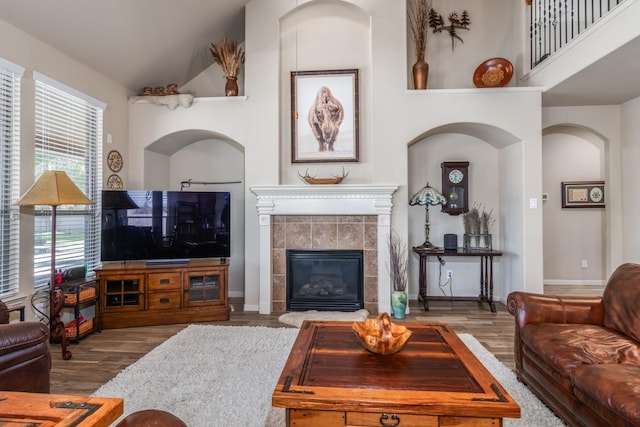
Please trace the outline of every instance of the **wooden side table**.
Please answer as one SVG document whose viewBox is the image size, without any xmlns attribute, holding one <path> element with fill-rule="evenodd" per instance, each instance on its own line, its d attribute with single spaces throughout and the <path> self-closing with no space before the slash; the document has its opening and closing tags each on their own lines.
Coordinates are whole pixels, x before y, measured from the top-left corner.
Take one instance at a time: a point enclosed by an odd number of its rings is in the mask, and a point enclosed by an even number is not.
<svg viewBox="0 0 640 427">
<path fill-rule="evenodd" d="M 19 313 L 19 318 L 21 322 L 25 320 L 25 305 L 21 304 L 23 305 L 14 305 L 8 306 L 9 313 L 10 312 L 18 311 Z"/>
<path fill-rule="evenodd" d="M 435 256 L 440 260 L 444 257 L 452 256 L 459 257 L 478 257 L 480 260 L 480 286 L 479 303 L 487 302 L 492 312 L 496 312 L 496 308 L 493 299 L 494 279 L 493 281 L 493 259 L 502 255 L 502 252 L 491 249 L 475 249 L 457 248 L 457 250 L 445 250 L 441 248 L 426 248 L 417 246 L 412 248 L 413 252 L 419 255 L 420 260 L 419 273 L 419 300 L 423 302 L 423 307 L 425 311 L 429 311 L 427 291 L 428 290 L 427 271 L 427 262 L 429 256 Z M 462 297 L 451 297 L 450 300 L 468 300 L 468 298 Z"/>
<path fill-rule="evenodd" d="M 103 398 L 84 396 L 60 395 L 40 393 L 12 392 L 0 391 L 0 425 L 30 425 L 42 427 L 68 426 L 83 427 L 108 427 L 123 414 L 124 407 L 122 398 Z"/>
</svg>

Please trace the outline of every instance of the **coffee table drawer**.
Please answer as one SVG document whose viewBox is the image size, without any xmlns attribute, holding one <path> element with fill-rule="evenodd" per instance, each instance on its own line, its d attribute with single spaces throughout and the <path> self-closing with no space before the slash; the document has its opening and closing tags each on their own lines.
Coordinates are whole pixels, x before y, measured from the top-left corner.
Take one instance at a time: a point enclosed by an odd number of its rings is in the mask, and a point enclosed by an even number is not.
<svg viewBox="0 0 640 427">
<path fill-rule="evenodd" d="M 390 426 L 407 427 L 439 427 L 439 420 L 438 416 L 405 414 L 390 412 L 373 413 L 361 412 L 347 412 L 347 426 L 370 427 Z"/>
</svg>

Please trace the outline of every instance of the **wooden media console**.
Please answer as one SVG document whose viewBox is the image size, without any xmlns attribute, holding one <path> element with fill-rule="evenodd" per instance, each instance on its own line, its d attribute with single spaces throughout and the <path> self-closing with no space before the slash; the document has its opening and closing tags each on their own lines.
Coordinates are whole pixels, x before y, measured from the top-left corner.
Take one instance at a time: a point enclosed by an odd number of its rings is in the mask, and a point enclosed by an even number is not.
<svg viewBox="0 0 640 427">
<path fill-rule="evenodd" d="M 96 277 L 100 280 L 101 298 L 100 297 L 102 327 L 106 329 L 167 324 L 228 320 L 230 316 L 228 297 L 228 264 L 217 261 L 198 260 L 184 265 L 167 265 L 149 266 L 142 262 L 130 262 L 127 266 L 107 267 L 96 270 Z"/>
</svg>

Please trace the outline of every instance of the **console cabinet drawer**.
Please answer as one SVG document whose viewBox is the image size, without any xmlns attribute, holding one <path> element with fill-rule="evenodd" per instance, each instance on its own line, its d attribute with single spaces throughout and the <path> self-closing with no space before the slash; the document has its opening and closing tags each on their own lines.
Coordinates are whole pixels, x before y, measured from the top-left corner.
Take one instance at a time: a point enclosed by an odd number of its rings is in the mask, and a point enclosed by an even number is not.
<svg viewBox="0 0 640 427">
<path fill-rule="evenodd" d="M 148 280 L 147 287 L 148 291 L 165 290 L 175 290 L 179 291 L 181 288 L 181 273 L 149 273 L 148 276 Z"/>
<path fill-rule="evenodd" d="M 147 307 L 149 310 L 166 309 L 180 308 L 181 304 L 180 298 L 182 293 L 179 291 L 170 291 L 168 292 L 155 292 L 147 294 Z"/>
</svg>

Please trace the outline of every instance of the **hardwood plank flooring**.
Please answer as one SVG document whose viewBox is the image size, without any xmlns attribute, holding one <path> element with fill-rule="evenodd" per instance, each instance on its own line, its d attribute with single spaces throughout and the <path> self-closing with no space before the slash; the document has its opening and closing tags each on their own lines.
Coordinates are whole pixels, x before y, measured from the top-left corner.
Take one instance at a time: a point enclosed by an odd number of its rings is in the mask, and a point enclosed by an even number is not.
<svg viewBox="0 0 640 427">
<path fill-rule="evenodd" d="M 74 356 L 66 362 L 62 359 L 59 345 L 52 345 L 51 393 L 89 395 L 152 349 L 187 326 L 186 324 L 172 325 L 116 329 L 111 329 L 89 335 L 76 344 L 68 345 Z M 481 305 L 476 302 L 442 301 L 431 301 L 429 311 L 423 311 L 421 304 L 416 301 L 410 301 L 410 312 L 405 321 L 434 322 L 448 323 L 457 333 L 470 333 L 475 337 L 504 364 L 510 368 L 514 368 L 513 347 L 514 321 L 504 304 L 496 303 L 497 313 L 492 313 L 486 303 Z M 278 320 L 279 314 L 263 315 L 253 312 L 242 312 L 242 300 L 232 300 L 231 303 L 235 308 L 229 321 L 207 323 L 226 325 L 284 327 Z M 545 286 L 545 293 L 563 295 L 602 295 L 603 286 Z"/>
</svg>

